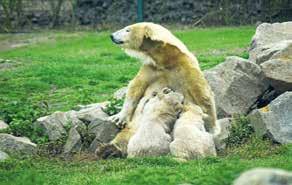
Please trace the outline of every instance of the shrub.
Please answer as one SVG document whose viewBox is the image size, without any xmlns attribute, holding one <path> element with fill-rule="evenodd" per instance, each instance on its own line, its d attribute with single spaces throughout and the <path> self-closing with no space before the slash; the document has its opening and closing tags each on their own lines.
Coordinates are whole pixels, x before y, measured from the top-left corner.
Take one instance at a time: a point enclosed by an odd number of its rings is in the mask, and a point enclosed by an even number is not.
<svg viewBox="0 0 292 185">
<path fill-rule="evenodd" d="M 108 101 L 110 102 L 107 104 L 105 110 L 104 108 L 104 113 L 105 111 L 108 115 L 112 116 L 110 115 L 114 115 L 120 112 L 122 108 L 124 101 L 124 99 L 120 99 L 112 98 Z"/>
<path fill-rule="evenodd" d="M 48 108 L 45 103 L 42 105 L 37 105 L 32 102 L 28 100 L 23 100 L 19 101 L 15 101 L 7 103 L 1 105 L 0 110 L 0 115 L 1 119 L 2 119 L 9 124 L 9 128 L 1 132 L 10 133 L 16 136 L 24 136 L 30 138 L 33 142 L 38 143 L 43 143 L 48 141 L 48 137 L 44 134 L 42 129 L 33 124 L 36 120 L 38 118 L 44 116 L 48 114 Z"/>
<path fill-rule="evenodd" d="M 252 135 L 254 131 L 252 127 L 248 118 L 244 116 L 240 115 L 235 115 L 232 122 L 231 126 L 230 135 L 226 140 L 227 146 L 237 146 L 242 144 L 246 142 Z"/>
</svg>

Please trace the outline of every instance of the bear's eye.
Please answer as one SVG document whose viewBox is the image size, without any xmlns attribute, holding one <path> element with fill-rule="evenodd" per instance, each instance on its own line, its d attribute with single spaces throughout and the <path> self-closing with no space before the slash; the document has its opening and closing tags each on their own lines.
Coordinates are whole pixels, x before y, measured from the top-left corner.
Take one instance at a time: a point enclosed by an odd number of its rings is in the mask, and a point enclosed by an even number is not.
<svg viewBox="0 0 292 185">
<path fill-rule="evenodd" d="M 126 32 L 130 32 L 130 29 L 126 29 Z"/>
</svg>

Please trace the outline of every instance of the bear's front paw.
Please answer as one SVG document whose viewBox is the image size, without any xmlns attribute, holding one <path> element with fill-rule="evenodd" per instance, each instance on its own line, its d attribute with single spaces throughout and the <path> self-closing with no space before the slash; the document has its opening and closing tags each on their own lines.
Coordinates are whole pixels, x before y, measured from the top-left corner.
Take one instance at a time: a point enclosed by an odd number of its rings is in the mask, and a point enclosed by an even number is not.
<svg viewBox="0 0 292 185">
<path fill-rule="evenodd" d="M 126 126 L 126 116 L 120 112 L 120 113 L 117 114 L 109 117 L 108 120 L 109 121 L 116 124 L 118 126 L 116 127 L 123 128 Z"/>
</svg>

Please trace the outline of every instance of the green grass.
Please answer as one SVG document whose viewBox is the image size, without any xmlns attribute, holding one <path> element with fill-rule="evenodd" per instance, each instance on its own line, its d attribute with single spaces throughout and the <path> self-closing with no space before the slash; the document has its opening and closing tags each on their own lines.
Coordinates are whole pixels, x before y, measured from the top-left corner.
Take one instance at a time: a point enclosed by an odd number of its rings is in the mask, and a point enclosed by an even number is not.
<svg viewBox="0 0 292 185">
<path fill-rule="evenodd" d="M 246 151 L 237 153 L 233 151 L 226 157 L 208 158 L 201 160 L 192 161 L 185 163 L 179 163 L 168 157 L 131 159 L 121 159 L 102 161 L 90 161 L 68 162 L 55 159 L 54 160 L 40 159 L 12 160 L 4 162 L 0 162 L 0 185 L 40 185 L 44 184 L 49 185 L 78 185 L 83 184 L 98 185 L 120 185 L 124 184 L 143 185 L 176 185 L 184 183 L 190 183 L 194 185 L 231 185 L 234 179 L 239 176 L 241 172 L 256 167 L 269 167 L 280 168 L 288 170 L 292 170 L 292 146 L 278 147 L 277 152 L 268 152 L 270 144 L 260 144 L 253 148 L 244 148 L 244 150 L 248 149 L 254 155 L 245 155 Z M 267 152 L 263 157 L 257 154 Z"/>
<path fill-rule="evenodd" d="M 133 78 L 139 68 L 140 63 L 124 54 L 118 47 L 112 44 L 109 38 L 109 32 L 96 33 L 92 32 L 64 33 L 60 32 L 50 33 L 38 34 L 39 37 L 48 37 L 49 39 L 39 43 L 7 51 L 0 51 L 0 58 L 9 59 L 18 63 L 17 67 L 0 72 L 0 92 L 1 96 L 0 101 L 1 105 L 14 101 L 20 101 L 27 98 L 29 103 L 45 102 L 49 105 L 50 111 L 62 110 L 66 110 L 70 109 L 78 104 L 86 104 L 94 102 L 103 101 L 109 98 L 112 93 L 119 88 L 127 84 L 129 80 Z M 198 57 L 201 63 L 202 69 L 207 69 L 223 61 L 227 55 L 245 55 L 245 50 L 250 43 L 251 37 L 254 33 L 254 27 L 242 27 L 238 28 L 192 29 L 174 32 Z M 3 35 L 0 39 L 5 40 L 13 39 L 14 35 Z M 27 36 L 31 39 L 31 34 Z M 0 107 L 2 110 L 6 107 Z"/>
<path fill-rule="evenodd" d="M 49 32 L 45 33 L 18 35 L 0 35 L 0 44 L 5 43 L 0 50 L 0 58 L 12 60 L 8 62 L 14 66 L 3 69 L 0 61 L 0 116 L 10 123 L 16 135 L 23 135 L 31 137 L 34 141 L 38 141 L 38 134 L 32 134 L 29 126 L 36 118 L 57 110 L 68 110 L 79 104 L 93 103 L 109 99 L 114 91 L 128 83 L 135 75 L 139 68 L 140 63 L 124 54 L 119 48 L 111 43 L 108 37 L 110 32 L 77 32 L 73 33 L 59 32 Z M 0 185 L 50 184 L 54 185 L 107 184 L 113 185 L 128 184 L 142 185 L 147 184 L 156 185 L 190 183 L 196 185 L 229 185 L 241 172 L 254 167 L 274 167 L 292 170 L 292 146 L 279 146 L 252 136 L 239 145 L 234 146 L 225 151 L 219 157 L 181 163 L 176 162 L 169 157 L 157 158 L 129 159 L 101 161 L 76 160 L 72 161 L 64 161 L 60 159 L 35 158 L 31 159 L 13 159 L 0 163 Z M 255 27 L 188 29 L 174 32 L 198 58 L 202 69 L 208 69 L 224 61 L 225 57 L 229 55 L 247 56 L 246 50 L 255 31 Z M 31 45 L 13 49 L 2 48 L 10 42 L 20 43 L 30 39 Z M 239 139 L 246 136 L 234 132 Z M 232 142 L 238 143 L 238 138 L 234 136 Z M 242 128 L 236 129 L 241 133 Z"/>
</svg>

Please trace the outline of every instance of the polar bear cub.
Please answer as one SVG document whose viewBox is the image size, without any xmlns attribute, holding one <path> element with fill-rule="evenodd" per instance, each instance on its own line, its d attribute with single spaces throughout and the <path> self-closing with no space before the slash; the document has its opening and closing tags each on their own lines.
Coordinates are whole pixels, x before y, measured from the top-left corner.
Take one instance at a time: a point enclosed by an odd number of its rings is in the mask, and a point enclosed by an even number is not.
<svg viewBox="0 0 292 185">
<path fill-rule="evenodd" d="M 180 118 L 176 122 L 174 126 L 173 132 L 173 136 L 174 140 L 170 145 L 170 153 L 178 159 L 183 160 L 189 160 L 201 158 L 208 156 L 216 156 L 216 152 L 213 137 L 210 133 L 206 132 L 203 119 L 205 115 L 200 107 L 195 105 L 190 106 L 186 106 L 186 111 L 180 115 Z"/>
<path fill-rule="evenodd" d="M 152 96 L 146 101 L 143 109 L 143 113 L 140 119 L 138 120 L 139 126 L 136 133 L 132 137 L 129 142 L 127 152 L 129 157 L 157 156 L 166 155 L 170 153 L 169 145 L 172 140 L 170 133 L 173 127 L 174 122 L 175 122 L 183 108 L 183 103 L 184 99 L 183 95 L 175 92 L 168 88 L 164 88 L 161 92 L 154 92 Z"/>
</svg>

